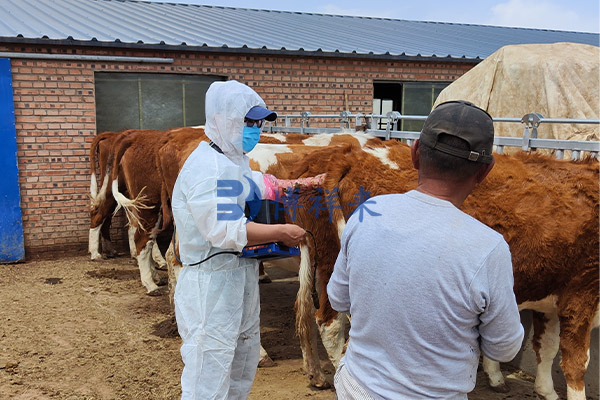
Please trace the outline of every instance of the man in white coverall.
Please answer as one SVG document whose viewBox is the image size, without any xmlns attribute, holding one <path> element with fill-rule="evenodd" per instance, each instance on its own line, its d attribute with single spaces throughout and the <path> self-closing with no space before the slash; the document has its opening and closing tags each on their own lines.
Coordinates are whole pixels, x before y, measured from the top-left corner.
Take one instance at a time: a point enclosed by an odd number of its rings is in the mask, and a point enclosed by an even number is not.
<svg viewBox="0 0 600 400">
<path fill-rule="evenodd" d="M 201 142 L 188 158 L 179 174 L 173 191 L 172 210 L 179 237 L 180 256 L 184 265 L 176 286 L 174 298 L 178 329 L 183 342 L 181 353 L 184 367 L 181 379 L 182 399 L 208 400 L 215 399 L 247 399 L 258 365 L 260 344 L 259 313 L 258 260 L 240 257 L 236 253 L 248 245 L 272 242 L 281 242 L 288 246 L 296 246 L 306 233 L 302 228 L 291 224 L 268 225 L 248 222 L 243 213 L 246 200 L 252 197 L 253 190 L 262 199 L 273 193 L 274 178 L 249 170 L 249 160 L 246 155 L 258 142 L 263 120 L 275 120 L 276 114 L 266 108 L 263 100 L 254 90 L 236 81 L 214 82 L 206 93 L 206 117 L 205 132 L 211 143 Z"/>
</svg>

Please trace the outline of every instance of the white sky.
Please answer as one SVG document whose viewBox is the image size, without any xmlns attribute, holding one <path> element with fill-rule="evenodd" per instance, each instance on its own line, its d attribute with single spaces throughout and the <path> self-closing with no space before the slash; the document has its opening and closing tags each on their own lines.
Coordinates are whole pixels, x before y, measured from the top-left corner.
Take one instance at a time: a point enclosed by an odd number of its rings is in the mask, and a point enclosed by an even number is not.
<svg viewBox="0 0 600 400">
<path fill-rule="evenodd" d="M 174 3 L 217 5 L 235 7 L 348 15 L 425 21 L 448 22 L 562 30 L 600 33 L 600 13 L 598 0 L 365 0 L 304 0 L 300 1 L 264 0 L 150 0 Z"/>
</svg>

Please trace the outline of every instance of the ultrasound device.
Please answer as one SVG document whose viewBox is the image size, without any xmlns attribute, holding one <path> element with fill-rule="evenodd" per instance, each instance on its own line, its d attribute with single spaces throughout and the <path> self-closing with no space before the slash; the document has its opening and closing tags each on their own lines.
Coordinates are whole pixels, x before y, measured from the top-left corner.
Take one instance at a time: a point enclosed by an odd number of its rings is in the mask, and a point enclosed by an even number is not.
<svg viewBox="0 0 600 400">
<path fill-rule="evenodd" d="M 265 224 L 285 224 L 285 211 L 282 205 L 276 201 L 268 200 L 255 201 L 246 203 L 245 214 L 249 221 Z M 289 247 L 281 243 L 266 243 L 257 245 L 247 246 L 243 248 L 241 257 L 257 259 L 263 261 L 298 256 L 300 253 L 298 246 Z"/>
<path fill-rule="evenodd" d="M 286 246 L 280 243 L 268 243 L 257 245 L 244 247 L 241 257 L 248 258 L 254 258 L 260 260 L 270 260 L 289 257 L 296 256 L 300 254 L 298 246 L 290 247 Z"/>
</svg>

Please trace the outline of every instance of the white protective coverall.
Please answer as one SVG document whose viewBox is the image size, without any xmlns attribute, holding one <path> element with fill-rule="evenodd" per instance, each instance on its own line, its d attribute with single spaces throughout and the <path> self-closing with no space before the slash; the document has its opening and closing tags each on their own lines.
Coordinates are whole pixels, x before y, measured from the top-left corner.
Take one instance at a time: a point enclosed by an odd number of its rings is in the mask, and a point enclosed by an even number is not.
<svg viewBox="0 0 600 400">
<path fill-rule="evenodd" d="M 217 217 L 217 204 L 238 204 L 242 211 L 249 194 L 252 190 L 262 199 L 265 191 L 262 174 L 250 170 L 247 157 L 242 151 L 242 133 L 244 117 L 253 106 L 265 106 L 264 101 L 254 90 L 236 81 L 214 82 L 206 93 L 206 116 L 205 133 L 224 153 L 220 153 L 202 141 L 188 158 L 179 174 L 173 191 L 172 210 L 179 238 L 179 251 L 184 266 L 178 279 L 174 295 L 176 318 L 180 335 L 183 341 L 181 352 L 184 367 L 181 379 L 182 399 L 208 400 L 215 399 L 247 399 L 254 379 L 259 359 L 260 340 L 259 313 L 258 261 L 229 254 L 217 255 L 195 267 L 190 265 L 220 251 L 240 251 L 247 244 L 246 217 L 226 221 Z M 217 180 L 234 180 L 243 184 L 243 192 L 236 196 L 217 196 Z M 253 180 L 257 186 L 249 184 L 248 178 Z"/>
</svg>

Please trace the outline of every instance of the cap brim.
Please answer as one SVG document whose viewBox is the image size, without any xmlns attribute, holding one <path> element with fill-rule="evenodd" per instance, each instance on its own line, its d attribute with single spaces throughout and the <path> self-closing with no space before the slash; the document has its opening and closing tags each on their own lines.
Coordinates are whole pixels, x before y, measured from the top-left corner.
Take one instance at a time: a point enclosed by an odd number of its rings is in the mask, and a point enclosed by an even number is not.
<svg viewBox="0 0 600 400">
<path fill-rule="evenodd" d="M 276 113 L 264 107 L 259 106 L 255 106 L 250 109 L 246 115 L 246 118 L 253 120 L 260 120 L 264 119 L 270 121 L 274 121 L 277 117 Z"/>
</svg>

